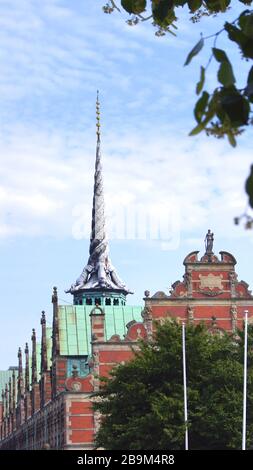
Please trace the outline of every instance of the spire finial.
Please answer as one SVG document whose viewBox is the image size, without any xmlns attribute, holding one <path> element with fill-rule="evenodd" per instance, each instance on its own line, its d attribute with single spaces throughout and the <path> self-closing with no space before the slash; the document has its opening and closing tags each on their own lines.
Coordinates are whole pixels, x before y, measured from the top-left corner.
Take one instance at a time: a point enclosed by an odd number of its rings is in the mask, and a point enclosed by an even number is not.
<svg viewBox="0 0 253 470">
<path fill-rule="evenodd" d="M 96 107 L 96 123 L 97 131 L 97 135 L 98 141 L 100 138 L 100 109 L 99 94 L 99 90 L 97 90 L 97 94 Z"/>
<path fill-rule="evenodd" d="M 41 320 L 41 324 L 43 324 L 41 325 L 46 324 L 45 310 L 44 312 L 44 310 L 40 313 L 42 313 Z"/>
<path fill-rule="evenodd" d="M 53 305 L 55 303 L 57 303 L 58 299 L 57 288 L 56 286 L 53 287 L 52 301 Z"/>
</svg>

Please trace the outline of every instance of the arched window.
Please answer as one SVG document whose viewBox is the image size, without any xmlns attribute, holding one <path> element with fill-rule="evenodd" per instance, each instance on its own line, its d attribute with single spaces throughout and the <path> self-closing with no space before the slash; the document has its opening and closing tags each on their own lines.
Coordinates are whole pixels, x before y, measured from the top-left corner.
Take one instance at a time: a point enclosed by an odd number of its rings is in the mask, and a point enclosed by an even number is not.
<svg viewBox="0 0 253 470">
<path fill-rule="evenodd" d="M 114 298 L 113 303 L 114 306 L 118 306 L 119 304 L 119 299 L 115 299 Z"/>
<path fill-rule="evenodd" d="M 95 298 L 95 305 L 101 305 L 101 299 L 99 298 Z"/>
<path fill-rule="evenodd" d="M 92 305 L 92 298 L 86 298 L 86 305 Z"/>
<path fill-rule="evenodd" d="M 111 299 L 110 298 L 106 298 L 105 301 L 105 305 L 109 305 L 107 306 L 111 305 Z"/>
</svg>

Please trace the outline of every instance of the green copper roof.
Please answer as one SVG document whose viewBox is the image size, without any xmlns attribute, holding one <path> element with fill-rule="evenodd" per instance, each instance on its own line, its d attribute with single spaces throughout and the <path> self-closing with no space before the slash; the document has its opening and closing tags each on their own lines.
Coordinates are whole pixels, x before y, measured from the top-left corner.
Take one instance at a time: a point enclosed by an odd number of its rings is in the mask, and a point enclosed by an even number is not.
<svg viewBox="0 0 253 470">
<path fill-rule="evenodd" d="M 91 321 L 90 314 L 94 306 L 76 306 L 58 306 L 59 327 L 60 347 L 60 354 L 74 356 L 90 354 L 91 348 Z M 143 308 L 140 306 L 107 306 L 102 309 L 105 313 L 105 337 L 108 341 L 112 336 L 116 334 L 123 338 L 127 331 L 126 324 L 133 320 L 142 321 L 141 312 Z"/>
</svg>

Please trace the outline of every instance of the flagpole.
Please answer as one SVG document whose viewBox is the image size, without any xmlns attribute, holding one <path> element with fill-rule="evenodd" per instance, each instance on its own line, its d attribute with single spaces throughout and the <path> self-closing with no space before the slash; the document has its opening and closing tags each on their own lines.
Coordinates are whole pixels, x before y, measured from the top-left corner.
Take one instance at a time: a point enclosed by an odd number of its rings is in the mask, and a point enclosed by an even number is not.
<svg viewBox="0 0 253 470">
<path fill-rule="evenodd" d="M 188 450 L 188 421 L 187 402 L 187 391 L 186 372 L 186 357 L 185 338 L 185 325 L 186 324 L 182 323 L 182 339 L 183 359 L 183 377 L 184 397 L 184 411 L 185 431 L 185 450 Z"/>
<path fill-rule="evenodd" d="M 248 333 L 247 335 L 248 325 L 248 310 L 245 310 L 245 321 L 244 342 L 244 370 L 243 391 L 243 419 L 242 440 L 242 450 L 246 450 L 246 407 L 247 387 L 247 339 Z"/>
</svg>

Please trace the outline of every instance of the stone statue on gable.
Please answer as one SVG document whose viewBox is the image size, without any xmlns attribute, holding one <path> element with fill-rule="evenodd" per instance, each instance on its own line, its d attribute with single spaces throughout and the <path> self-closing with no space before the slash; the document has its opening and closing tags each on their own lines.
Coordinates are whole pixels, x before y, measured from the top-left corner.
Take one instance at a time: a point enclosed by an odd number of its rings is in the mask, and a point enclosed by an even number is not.
<svg viewBox="0 0 253 470">
<path fill-rule="evenodd" d="M 206 254 L 212 254 L 213 252 L 213 247 L 214 235 L 211 231 L 210 229 L 209 229 L 206 235 L 205 240 L 205 244 Z"/>
</svg>

